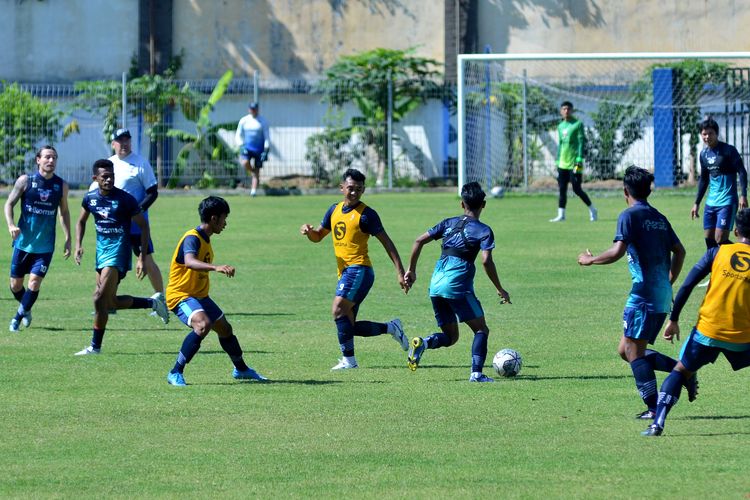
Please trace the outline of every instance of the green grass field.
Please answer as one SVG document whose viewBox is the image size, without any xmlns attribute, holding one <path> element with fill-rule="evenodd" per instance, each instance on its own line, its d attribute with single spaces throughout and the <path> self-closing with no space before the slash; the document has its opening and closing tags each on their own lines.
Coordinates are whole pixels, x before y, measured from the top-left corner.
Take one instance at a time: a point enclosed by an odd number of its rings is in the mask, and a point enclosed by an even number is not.
<svg viewBox="0 0 750 500">
<path fill-rule="evenodd" d="M 505 346 L 519 350 L 525 359 L 521 376 L 491 384 L 468 384 L 471 336 L 467 327 L 455 347 L 427 352 L 417 372 L 406 369 L 405 354 L 389 336 L 356 340 L 359 369 L 336 374 L 329 371 L 340 353 L 329 311 L 337 276 L 329 237 L 316 246 L 298 234 L 301 223 L 317 224 L 338 195 L 273 198 L 227 197 L 232 210 L 226 231 L 213 239 L 216 261 L 237 266 L 235 279 L 212 273 L 212 297 L 223 307 L 246 353 L 246 361 L 274 381 L 267 384 L 237 382 L 231 378 L 232 366 L 212 334 L 185 371 L 188 388 L 169 387 L 165 379 L 187 330 L 174 316 L 168 327 L 142 311 L 123 311 L 110 318 L 101 356 L 73 357 L 90 339 L 93 283 L 93 229 L 89 226 L 84 262 L 80 268 L 57 253 L 36 305 L 31 329 L 0 335 L 0 497 L 329 498 L 749 498 L 747 438 L 750 413 L 746 372 L 733 373 L 724 359 L 700 372 L 701 392 L 697 402 L 681 401 L 672 412 L 663 438 L 642 438 L 645 423 L 632 418 L 642 409 L 629 368 L 617 355 L 622 309 L 630 281 L 626 263 L 580 269 L 575 257 L 587 247 L 596 253 L 610 247 L 618 213 L 626 207 L 620 195 L 595 196 L 601 221 L 590 224 L 584 205 L 571 198 L 567 223 L 548 224 L 557 204 L 555 197 L 510 195 L 501 200 L 489 199 L 482 219 L 494 228 L 497 245 L 494 255 L 503 285 L 511 294 L 513 305 L 500 305 L 480 267 L 476 287 L 490 326 L 490 355 Z M 376 239 L 370 249 L 377 275 L 376 284 L 359 312 L 362 319 L 385 320 L 400 316 L 409 336 L 432 333 L 436 329 L 426 289 L 440 245 L 432 242 L 422 253 L 417 284 L 408 296 L 399 290 L 392 265 Z M 440 219 L 460 212 L 456 195 L 436 194 L 366 194 L 364 200 L 377 210 L 406 262 L 414 238 Z M 181 233 L 197 224 L 198 196 L 161 196 L 151 213 L 158 262 L 166 279 L 169 260 Z M 683 277 L 704 251 L 701 224 L 689 218 L 692 197 L 655 193 L 651 203 L 668 215 L 689 252 Z M 119 285 L 121 294 L 151 295 L 151 287 L 131 274 Z M 692 326 L 703 291 L 697 288 L 683 315 L 683 333 Z M 0 299 L 6 322 L 17 306 L 7 290 Z M 656 348 L 675 357 L 680 347 L 658 340 Z M 0 252 L 0 268 L 8 269 L 10 246 Z M 75 221 L 81 197 L 70 199 Z"/>
</svg>

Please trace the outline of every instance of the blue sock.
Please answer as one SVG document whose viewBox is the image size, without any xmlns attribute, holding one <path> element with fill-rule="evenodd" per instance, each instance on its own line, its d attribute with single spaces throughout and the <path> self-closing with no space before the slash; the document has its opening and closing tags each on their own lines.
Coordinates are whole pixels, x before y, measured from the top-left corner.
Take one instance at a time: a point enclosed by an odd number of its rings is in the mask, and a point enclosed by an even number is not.
<svg viewBox="0 0 750 500">
<path fill-rule="evenodd" d="M 30 312 L 39 295 L 39 291 L 34 291 L 27 289 L 24 294 L 20 302 L 15 318 L 16 320 L 20 320 L 25 313 Z"/>
<path fill-rule="evenodd" d="M 654 421 L 655 424 L 663 428 L 667 415 L 673 406 L 678 402 L 685 379 L 682 373 L 677 371 L 672 371 L 663 382 L 659 393 L 658 404 Z"/>
<path fill-rule="evenodd" d="M 14 292 L 11 288 L 11 292 L 16 300 L 20 303 L 26 291 L 24 287 L 22 286 L 21 290 Z"/>
<path fill-rule="evenodd" d="M 437 349 L 443 347 L 449 347 L 451 344 L 450 337 L 446 334 L 441 332 L 437 332 L 432 334 L 424 339 L 424 342 L 427 349 Z"/>
<path fill-rule="evenodd" d="M 243 352 L 236 336 L 232 335 L 228 337 L 219 337 L 219 342 L 223 349 L 229 356 L 237 371 L 244 371 L 248 369 L 248 367 L 244 361 L 242 356 Z"/>
<path fill-rule="evenodd" d="M 487 354 L 488 333 L 483 331 L 478 331 L 474 333 L 474 337 L 472 345 L 472 372 L 482 372 Z"/>
<path fill-rule="evenodd" d="M 354 323 L 353 335 L 357 336 L 368 337 L 381 335 L 387 333 L 387 327 L 386 323 L 381 323 L 369 321 L 358 321 Z"/>
<path fill-rule="evenodd" d="M 94 327 L 93 330 L 91 345 L 93 348 L 100 349 L 102 344 L 104 335 L 105 333 L 105 329 L 101 328 Z"/>
<path fill-rule="evenodd" d="M 649 363 L 653 370 L 665 372 L 669 373 L 673 370 L 678 361 L 657 351 L 649 349 L 646 349 L 645 354 L 645 358 Z"/>
<path fill-rule="evenodd" d="M 653 368 L 646 357 L 634 359 L 630 364 L 638 391 L 641 397 L 649 410 L 655 411 L 657 403 L 657 388 L 656 379 Z"/>
<path fill-rule="evenodd" d="M 343 355 L 349 357 L 354 356 L 354 326 L 347 317 L 340 317 L 335 320 L 340 348 Z"/>
<path fill-rule="evenodd" d="M 182 373 L 186 364 L 190 362 L 190 361 L 200 348 L 202 339 L 196 332 L 191 331 L 185 338 L 178 354 L 176 362 L 170 373 Z"/>
</svg>

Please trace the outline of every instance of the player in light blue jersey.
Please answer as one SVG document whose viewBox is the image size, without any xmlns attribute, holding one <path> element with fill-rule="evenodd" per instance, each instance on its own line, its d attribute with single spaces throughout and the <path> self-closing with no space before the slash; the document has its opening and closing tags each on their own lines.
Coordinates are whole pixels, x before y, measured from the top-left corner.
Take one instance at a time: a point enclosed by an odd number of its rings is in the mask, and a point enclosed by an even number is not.
<svg viewBox="0 0 750 500">
<path fill-rule="evenodd" d="M 239 121 L 235 136 L 235 141 L 240 147 L 240 163 L 252 178 L 251 183 L 251 196 L 255 196 L 257 187 L 259 183 L 260 170 L 267 159 L 270 148 L 269 129 L 267 121 L 259 115 L 259 104 L 256 102 L 251 102 L 248 107 L 249 113 Z"/>
<path fill-rule="evenodd" d="M 418 237 L 413 246 L 408 269 L 404 276 L 410 288 L 417 279 L 416 266 L 423 246 L 432 241 L 442 239 L 442 253 L 435 266 L 429 288 L 429 292 L 438 326 L 442 331 L 425 337 L 414 337 L 411 341 L 406 364 L 412 371 L 416 370 L 426 349 L 434 349 L 451 346 L 457 342 L 459 337 L 459 321 L 467 324 L 473 332 L 471 372 L 469 380 L 473 382 L 494 382 L 491 378 L 482 373 L 487 354 L 487 344 L 489 332 L 482 307 L 474 292 L 475 260 L 481 251 L 483 268 L 503 303 L 510 303 L 510 295 L 501 285 L 492 256 L 492 251 L 495 247 L 494 235 L 490 227 L 478 220 L 485 205 L 485 194 L 477 182 L 470 182 L 462 187 L 461 206 L 464 212 L 462 216 L 445 219 Z"/>
<path fill-rule="evenodd" d="M 695 202 L 691 210 L 691 219 L 699 218 L 699 206 L 704 195 L 708 191 L 704 212 L 703 222 L 706 245 L 709 249 L 727 241 L 733 227 L 735 216 L 738 211 L 747 207 L 747 173 L 740 155 L 734 146 L 718 140 L 719 127 L 716 121 L 708 117 L 700 125 L 702 139 L 706 147 L 701 152 L 699 157 L 701 170 Z M 738 177 L 741 193 L 738 198 Z"/>
<path fill-rule="evenodd" d="M 638 419 L 653 419 L 657 403 L 657 389 L 655 371 L 671 372 L 678 361 L 647 347 L 653 344 L 671 308 L 672 296 L 672 285 L 681 271 L 686 252 L 666 217 L 647 202 L 654 176 L 646 170 L 635 166 L 629 166 L 624 177 L 624 195 L 628 208 L 619 215 L 613 246 L 596 257 L 588 250 L 578 256 L 578 263 L 583 266 L 611 264 L 627 254 L 628 265 L 632 280 L 632 287 L 625 305 L 623 316 L 624 332 L 617 351 L 623 359 L 629 363 L 640 395 L 648 409 L 637 415 Z M 688 390 L 693 400 L 697 391 L 697 380 L 693 378 L 688 383 Z"/>
<path fill-rule="evenodd" d="M 63 254 L 66 260 L 71 254 L 70 218 L 68 204 L 68 184 L 55 174 L 58 156 L 54 147 L 46 144 L 36 152 L 37 173 L 20 175 L 3 207 L 13 245 L 10 275 L 10 290 L 19 304 L 16 314 L 10 321 L 9 330 L 13 332 L 19 331 L 19 324 L 29 328 L 32 319 L 31 310 L 38 297 L 41 284 L 48 271 L 55 247 L 56 221 L 57 215 L 63 228 L 65 238 Z M 21 201 L 21 213 L 17 226 L 15 223 L 14 206 Z M 29 274 L 28 286 L 24 289 L 24 277 Z"/>
<path fill-rule="evenodd" d="M 131 256 L 130 233 L 131 220 L 137 224 L 141 230 L 141 248 L 147 248 L 150 234 L 149 226 L 136 200 L 126 192 L 114 186 L 114 166 L 110 160 L 100 159 L 95 162 L 92 169 L 99 188 L 89 192 L 83 197 L 81 210 L 77 225 L 75 260 L 80 265 L 84 250 L 83 245 L 86 223 L 90 214 L 94 217 L 96 233 L 96 261 L 97 281 L 93 298 L 95 311 L 91 345 L 76 353 L 76 355 L 99 354 L 109 315 L 111 309 L 152 309 L 164 320 L 168 313 L 164 299 L 156 296 L 151 298 L 117 295 L 117 289 L 120 282 L 131 268 Z M 136 276 L 142 280 L 147 274 L 142 251 L 137 260 Z"/>
</svg>

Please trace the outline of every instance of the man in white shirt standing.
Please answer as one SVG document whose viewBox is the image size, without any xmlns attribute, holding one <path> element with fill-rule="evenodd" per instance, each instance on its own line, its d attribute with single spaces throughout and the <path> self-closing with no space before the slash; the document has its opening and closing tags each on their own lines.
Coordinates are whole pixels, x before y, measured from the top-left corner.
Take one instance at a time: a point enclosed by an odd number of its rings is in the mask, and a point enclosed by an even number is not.
<svg viewBox="0 0 750 500">
<path fill-rule="evenodd" d="M 115 154 L 108 159 L 114 164 L 115 186 L 127 192 L 136 199 L 146 219 L 148 220 L 148 209 L 154 202 L 158 196 L 158 183 L 149 161 L 131 150 L 131 135 L 128 129 L 119 128 L 113 133 L 111 145 Z M 156 300 L 165 301 L 163 280 L 158 266 L 152 256 L 154 250 L 152 242 L 149 238 L 149 247 L 144 253 L 144 263 L 147 275 L 155 292 L 152 298 Z M 136 223 L 131 223 L 131 246 L 135 255 L 139 256 L 142 251 L 140 239 L 140 228 Z M 163 323 L 168 322 L 168 318 Z"/>
<path fill-rule="evenodd" d="M 240 120 L 236 132 L 235 141 L 240 147 L 240 154 L 239 159 L 241 164 L 252 178 L 251 183 L 251 196 L 255 196 L 259 180 L 260 171 L 264 161 L 266 161 L 270 147 L 269 134 L 269 129 L 266 120 L 259 115 L 259 106 L 257 102 L 251 102 L 248 107 L 249 113 Z"/>
</svg>

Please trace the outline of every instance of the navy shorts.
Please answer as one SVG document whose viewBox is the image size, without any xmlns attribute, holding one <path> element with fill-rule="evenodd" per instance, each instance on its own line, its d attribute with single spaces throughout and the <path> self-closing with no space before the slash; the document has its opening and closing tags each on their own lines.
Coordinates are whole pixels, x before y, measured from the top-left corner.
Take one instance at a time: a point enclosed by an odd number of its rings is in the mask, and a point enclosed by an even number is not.
<svg viewBox="0 0 750 500">
<path fill-rule="evenodd" d="M 734 219 L 738 209 L 738 205 L 734 203 L 730 205 L 720 206 L 712 206 L 706 205 L 704 209 L 703 225 L 705 230 L 714 229 L 720 229 L 730 231 L 733 229 Z"/>
<path fill-rule="evenodd" d="M 373 268 L 368 266 L 355 265 L 344 269 L 338 282 L 335 295 L 346 299 L 356 304 L 362 303 L 367 296 L 374 282 L 375 277 Z"/>
<path fill-rule="evenodd" d="M 263 162 L 261 159 L 261 152 L 255 152 L 250 150 L 246 148 L 242 148 L 240 154 L 240 160 L 245 161 L 243 160 L 248 160 L 254 168 L 262 168 Z"/>
<path fill-rule="evenodd" d="M 645 305 L 641 305 L 636 307 L 626 307 L 623 313 L 623 320 L 624 336 L 631 339 L 638 340 L 646 339 L 650 345 L 654 343 L 668 315 L 668 312 L 659 312 L 649 311 Z"/>
<path fill-rule="evenodd" d="M 133 253 L 137 258 L 141 252 L 141 234 L 131 234 L 130 240 Z M 154 249 L 153 244 L 151 239 L 149 237 L 148 246 L 148 251 L 146 255 L 154 254 Z"/>
<path fill-rule="evenodd" d="M 212 324 L 224 316 L 223 312 L 215 302 L 210 297 L 200 298 L 189 297 L 179 303 L 172 310 L 185 325 L 192 328 L 190 323 L 193 315 L 198 312 L 204 311 L 209 318 Z"/>
<path fill-rule="evenodd" d="M 52 259 L 53 253 L 30 253 L 14 248 L 10 268 L 10 277 L 15 278 L 22 278 L 27 274 L 33 274 L 42 277 L 46 276 Z"/>
<path fill-rule="evenodd" d="M 473 292 L 457 298 L 447 298 L 436 296 L 430 296 L 435 316 L 438 327 L 459 322 L 464 322 L 485 316 L 481 304 Z"/>
<path fill-rule="evenodd" d="M 736 371 L 750 366 L 750 349 L 743 351 L 736 351 L 717 346 L 708 346 L 697 341 L 696 338 L 697 330 L 693 328 L 690 335 L 687 340 L 683 345 L 680 355 L 680 360 L 685 367 L 691 372 L 695 372 L 707 364 L 715 362 L 719 354 L 723 353 L 725 357 L 730 364 L 732 369 Z"/>
</svg>

